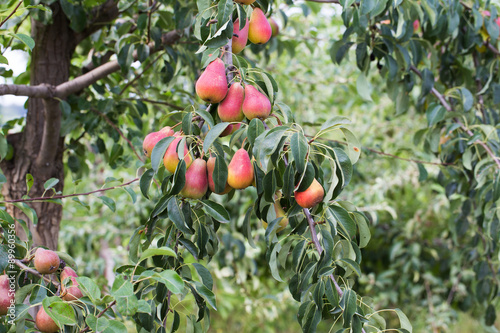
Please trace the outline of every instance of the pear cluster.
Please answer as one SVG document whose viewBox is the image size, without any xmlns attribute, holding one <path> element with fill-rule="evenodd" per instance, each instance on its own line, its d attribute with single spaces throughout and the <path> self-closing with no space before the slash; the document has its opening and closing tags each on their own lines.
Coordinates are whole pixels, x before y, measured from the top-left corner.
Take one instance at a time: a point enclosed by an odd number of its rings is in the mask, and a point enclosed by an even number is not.
<svg viewBox="0 0 500 333">
<path fill-rule="evenodd" d="M 244 49 L 247 44 L 248 40 L 252 43 L 257 44 L 264 44 L 268 42 L 271 37 L 276 37 L 279 33 L 279 27 L 276 21 L 272 18 L 266 18 L 265 13 L 259 8 L 254 8 L 249 20 L 246 20 L 244 27 L 240 29 L 240 23 L 239 19 L 236 19 L 233 25 L 232 52 L 236 54 L 240 53 Z M 248 2 L 253 3 L 253 1 L 235 1 L 244 4 L 248 4 Z"/>
</svg>

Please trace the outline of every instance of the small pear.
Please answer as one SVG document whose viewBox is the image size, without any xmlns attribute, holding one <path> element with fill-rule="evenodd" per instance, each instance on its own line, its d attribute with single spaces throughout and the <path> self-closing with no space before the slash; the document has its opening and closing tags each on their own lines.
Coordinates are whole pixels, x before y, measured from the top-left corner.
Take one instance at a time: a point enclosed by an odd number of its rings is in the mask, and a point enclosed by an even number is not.
<svg viewBox="0 0 500 333">
<path fill-rule="evenodd" d="M 269 17 L 269 22 L 271 26 L 272 32 L 272 37 L 276 37 L 279 33 L 279 27 L 275 19 L 271 17 L 270 19 Z"/>
<path fill-rule="evenodd" d="M 66 266 L 63 270 L 60 275 L 61 285 L 61 295 L 63 295 L 62 299 L 66 301 L 70 301 L 78 299 L 84 296 L 79 287 L 79 283 L 74 279 L 78 276 L 74 270 L 70 267 Z M 70 279 L 69 287 L 64 286 L 64 280 L 68 278 Z"/>
<path fill-rule="evenodd" d="M 180 160 L 178 154 L 178 147 L 182 137 L 179 136 L 171 142 L 165 153 L 163 161 L 165 167 L 169 172 L 174 173 Z M 184 144 L 184 160 L 186 164 L 186 167 L 189 167 L 192 162 L 193 161 L 186 144 Z"/>
<path fill-rule="evenodd" d="M 227 93 L 228 89 L 226 76 L 225 71 L 225 66 L 221 59 L 217 58 L 208 65 L 205 70 L 201 75 L 196 83 L 195 88 L 197 95 L 203 100 L 210 103 L 218 103 L 223 100 Z"/>
<path fill-rule="evenodd" d="M 225 188 L 222 192 L 218 193 L 215 190 L 215 184 L 213 178 L 213 172 L 215 168 L 215 165 L 216 157 L 213 156 L 208 159 L 207 163 L 208 177 L 208 181 L 209 189 L 214 193 L 222 195 L 227 193 L 231 191 L 232 188 L 229 185 L 226 180 L 226 183 Z"/>
<path fill-rule="evenodd" d="M 232 51 L 235 55 L 236 54 L 240 53 L 245 47 L 247 43 L 248 39 L 248 37 L 249 21 L 247 19 L 245 25 L 240 31 L 239 26 L 239 19 L 237 19 L 234 23 L 232 42 Z"/>
<path fill-rule="evenodd" d="M 321 184 L 315 179 L 314 179 L 310 186 L 306 190 L 301 192 L 295 191 L 294 193 L 295 199 L 299 206 L 306 208 L 311 208 L 317 205 L 323 200 L 325 192 Z"/>
<path fill-rule="evenodd" d="M 175 133 L 174 132 L 169 126 L 166 126 L 159 131 L 150 133 L 146 136 L 143 142 L 143 150 L 146 156 L 149 158 L 151 157 L 151 154 L 154 147 L 160 140 L 166 137 L 171 136 Z"/>
<path fill-rule="evenodd" d="M 255 2 L 257 0 L 233 0 L 237 3 L 239 3 L 245 5 L 249 5 Z"/>
<path fill-rule="evenodd" d="M 220 118 L 223 122 L 239 122 L 243 120 L 245 116 L 243 113 L 242 108 L 243 103 L 245 94 L 245 90 L 239 82 L 234 82 L 230 87 L 226 97 L 218 106 L 217 111 Z"/>
<path fill-rule="evenodd" d="M 47 333 L 52 333 L 60 331 L 58 326 L 54 321 L 47 313 L 42 306 L 38 312 L 36 316 L 35 323 L 37 328 L 40 332 Z"/>
<path fill-rule="evenodd" d="M 279 222 L 279 226 L 276 232 L 280 232 L 285 229 L 289 222 L 288 217 L 287 219 L 286 214 L 283 209 L 278 198 L 273 205 L 275 210 L 276 216 L 276 218 L 283 217 Z M 268 224 L 264 221 L 262 221 L 264 228 L 267 228 Z"/>
<path fill-rule="evenodd" d="M 60 262 L 59 257 L 56 252 L 50 250 L 46 250 L 42 248 L 38 248 L 35 253 L 34 264 L 35 268 L 39 273 L 44 274 L 51 274 L 55 272 L 59 268 Z"/>
<path fill-rule="evenodd" d="M 250 120 L 255 118 L 266 119 L 270 115 L 271 111 L 271 104 L 268 98 L 263 94 L 257 90 L 254 86 L 250 85 L 245 85 L 245 96 L 242 107 L 242 110 L 245 116 Z"/>
<path fill-rule="evenodd" d="M 180 194 L 186 198 L 197 199 L 201 199 L 206 193 L 208 189 L 207 165 L 206 161 L 200 158 L 196 158 L 186 172 L 185 177 L 185 185 Z"/>
<path fill-rule="evenodd" d="M 253 181 L 254 177 L 254 172 L 253 165 L 251 161 L 248 153 L 245 149 L 241 148 L 234 155 L 231 161 L 228 166 L 228 177 L 227 181 L 229 185 L 233 188 L 238 189 L 243 189 L 251 185 Z"/>
<path fill-rule="evenodd" d="M 8 313 L 8 309 L 11 305 L 15 295 L 13 291 L 16 288 L 11 288 L 10 289 L 8 276 L 4 274 L 5 275 L 0 275 L 0 316 L 5 315 Z"/>
<path fill-rule="evenodd" d="M 257 44 L 264 44 L 268 42 L 272 34 L 272 30 L 271 26 L 264 13 L 260 8 L 254 8 L 250 18 L 248 34 L 248 38 L 252 43 Z"/>
</svg>

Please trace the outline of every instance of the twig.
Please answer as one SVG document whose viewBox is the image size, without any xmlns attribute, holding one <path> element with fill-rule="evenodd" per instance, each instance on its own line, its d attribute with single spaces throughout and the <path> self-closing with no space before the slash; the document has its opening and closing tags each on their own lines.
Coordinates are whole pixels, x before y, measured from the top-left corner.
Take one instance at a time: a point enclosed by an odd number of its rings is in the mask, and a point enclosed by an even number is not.
<svg viewBox="0 0 500 333">
<path fill-rule="evenodd" d="M 105 312 L 109 310 L 110 308 L 116 304 L 116 300 L 115 300 L 112 302 L 103 310 L 95 317 L 98 318 L 99 318 L 103 316 Z M 87 332 L 90 328 L 91 327 L 87 326 L 80 330 L 80 333 L 82 333 Z"/>
<path fill-rule="evenodd" d="M 21 0 L 10 14 L 10 15 L 6 16 L 8 17 L 6 18 L 0 23 L 0 27 L 8 20 L 12 17 L 23 2 L 23 0 Z"/>
<path fill-rule="evenodd" d="M 17 259 L 15 259 L 15 264 L 23 270 L 33 275 L 40 277 L 48 283 L 50 283 L 57 287 L 58 289 L 60 286 L 60 284 L 56 281 L 53 280 L 49 278 L 45 275 L 41 274 L 37 271 L 34 269 L 30 268 Z"/>
<path fill-rule="evenodd" d="M 119 93 L 118 95 L 121 96 L 125 91 L 128 87 L 129 87 L 136 81 L 160 59 L 163 55 L 163 53 L 159 55 L 156 58 L 148 64 L 141 73 L 134 77 L 134 79 L 128 82 L 125 86 Z"/>
<path fill-rule="evenodd" d="M 144 163 L 144 160 L 136 150 L 132 143 L 131 142 L 123 133 L 116 124 L 115 124 L 104 114 L 98 110 L 93 108 L 92 107 L 92 111 L 98 114 L 111 126 L 116 130 L 119 134 L 128 144 L 140 161 Z"/>
<path fill-rule="evenodd" d="M 454 295 L 457 289 L 458 289 L 458 285 L 459 285 L 462 274 L 462 270 L 461 272 L 459 272 L 457 276 L 457 280 L 455 284 L 453 284 L 453 285 L 448 296 L 447 300 L 447 304 L 450 305 L 451 305 L 452 301 L 453 301 Z"/>
<path fill-rule="evenodd" d="M 21 199 L 8 200 L 0 201 L 0 203 L 8 203 L 27 202 L 40 201 L 60 199 L 69 198 L 67 197 L 84 196 L 89 195 L 94 193 L 103 192 L 110 190 L 127 186 L 139 180 L 139 178 L 136 178 L 126 183 L 111 187 L 92 191 L 83 193 L 79 193 L 66 195 L 58 195 L 50 197 L 41 197 Z"/>
<path fill-rule="evenodd" d="M 149 99 L 141 98 L 140 99 L 134 98 L 128 98 L 127 100 L 135 101 L 139 100 L 145 102 L 153 104 L 158 104 L 168 106 L 175 110 L 184 110 L 184 108 L 180 106 L 168 102 L 162 101 L 158 101 Z"/>
</svg>

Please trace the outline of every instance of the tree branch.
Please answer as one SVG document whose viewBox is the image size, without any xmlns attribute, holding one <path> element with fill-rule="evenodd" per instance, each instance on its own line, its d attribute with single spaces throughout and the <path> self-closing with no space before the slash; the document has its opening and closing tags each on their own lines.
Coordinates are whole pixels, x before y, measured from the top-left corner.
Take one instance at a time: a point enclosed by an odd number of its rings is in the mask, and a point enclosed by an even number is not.
<svg viewBox="0 0 500 333">
<path fill-rule="evenodd" d="M 112 21 L 118 17 L 119 13 L 117 3 L 118 5 L 118 1 L 112 0 L 107 0 L 104 4 L 92 10 L 92 12 L 89 16 L 92 20 L 88 23 L 86 28 L 81 32 L 75 35 L 75 41 L 76 45 L 77 45 L 86 38 L 103 27 L 103 26 L 108 24 Z"/>
<path fill-rule="evenodd" d="M 23 2 L 23 0 L 21 0 L 10 14 L 0 23 L 0 27 L 13 16 Z"/>
<path fill-rule="evenodd" d="M 168 106 L 175 110 L 184 110 L 184 107 L 182 107 L 178 105 L 163 101 L 149 100 L 151 99 L 141 98 L 129 98 L 126 100 L 135 101 L 140 101 L 149 103 L 154 104 L 156 104 Z"/>
<path fill-rule="evenodd" d="M 83 193 L 79 193 L 66 195 L 57 195 L 50 197 L 41 197 L 21 199 L 8 200 L 0 201 L 0 203 L 7 203 L 26 202 L 41 201 L 61 199 L 78 196 L 86 196 L 94 193 L 103 192 L 110 190 L 127 186 L 139 180 L 139 178 L 136 178 L 126 183 L 115 186 Z"/>
<path fill-rule="evenodd" d="M 40 277 L 48 283 L 50 283 L 57 287 L 58 289 L 60 286 L 60 284 L 58 282 L 51 279 L 47 277 L 47 275 L 40 274 L 39 272 L 34 269 L 31 268 L 22 263 L 20 260 L 16 259 L 15 260 L 15 264 L 23 270 L 33 275 Z"/>
</svg>

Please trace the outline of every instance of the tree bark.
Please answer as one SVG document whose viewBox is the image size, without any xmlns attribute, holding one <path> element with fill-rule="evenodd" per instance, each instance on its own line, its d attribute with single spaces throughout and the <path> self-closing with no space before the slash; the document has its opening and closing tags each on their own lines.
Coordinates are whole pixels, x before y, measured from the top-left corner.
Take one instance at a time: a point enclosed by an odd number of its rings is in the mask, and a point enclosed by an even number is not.
<svg viewBox="0 0 500 333">
<path fill-rule="evenodd" d="M 26 174 L 32 174 L 34 182 L 29 194 L 30 198 L 43 195 L 45 181 L 51 178 L 57 178 L 60 182 L 54 187 L 58 191 L 62 191 L 64 180 L 64 171 L 63 158 L 64 138 L 60 136 L 61 114 L 58 101 L 51 98 L 29 98 L 26 124 L 23 132 L 10 135 L 6 138 L 14 149 L 14 159 L 2 162 L 1 167 L 7 179 L 7 183 L 1 189 L 6 200 L 20 198 L 27 193 Z M 30 81 L 31 86 L 42 84 L 56 86 L 64 82 L 68 81 L 71 57 L 75 48 L 75 37 L 68 20 L 57 2 L 51 6 L 53 13 L 53 21 L 48 26 L 32 19 L 32 37 L 35 41 L 32 57 L 30 70 L 31 74 Z M 34 246 L 45 246 L 53 250 L 57 249 L 59 228 L 62 215 L 62 206 L 57 204 L 44 202 L 29 204 L 36 211 L 38 218 L 38 224 L 34 225 L 20 210 L 11 205 L 6 206 L 8 211 L 14 218 L 26 220 L 33 237 Z M 18 235 L 23 239 L 28 239 L 22 229 L 17 228 Z"/>
</svg>

